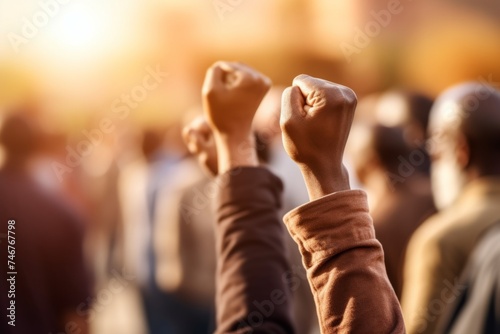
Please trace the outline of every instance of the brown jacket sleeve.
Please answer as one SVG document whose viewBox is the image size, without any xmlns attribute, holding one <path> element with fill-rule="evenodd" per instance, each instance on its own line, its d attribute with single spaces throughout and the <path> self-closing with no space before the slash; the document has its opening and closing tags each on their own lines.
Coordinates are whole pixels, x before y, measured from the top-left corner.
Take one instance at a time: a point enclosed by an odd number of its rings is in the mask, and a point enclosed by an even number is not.
<svg viewBox="0 0 500 334">
<path fill-rule="evenodd" d="M 281 204 L 280 200 L 283 186 L 280 180 L 264 168 L 245 167 L 232 170 L 218 177 L 215 181 L 219 190 L 216 203 L 217 216 L 216 243 L 217 260 L 216 299 L 217 333 L 294 333 L 290 308 L 291 294 L 285 278 L 290 269 L 286 256 L 284 237 L 285 232 L 277 213 Z"/>
<path fill-rule="evenodd" d="M 287 214 L 284 219 L 290 233 L 299 246 L 317 307 L 321 333 L 404 333 L 405 329 L 399 303 L 386 275 L 382 247 L 375 237 L 372 221 L 370 217 L 365 192 L 358 190 L 351 190 L 334 193 L 300 207 Z"/>
</svg>

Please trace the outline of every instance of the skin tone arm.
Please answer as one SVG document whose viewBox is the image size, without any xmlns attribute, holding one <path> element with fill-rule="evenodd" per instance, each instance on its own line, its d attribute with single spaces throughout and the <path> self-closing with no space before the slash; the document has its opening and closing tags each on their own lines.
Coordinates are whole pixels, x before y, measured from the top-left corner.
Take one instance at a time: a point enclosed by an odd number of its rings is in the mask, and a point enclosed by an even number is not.
<svg viewBox="0 0 500 334">
<path fill-rule="evenodd" d="M 246 65 L 240 63 L 218 62 L 208 70 L 202 90 L 204 111 L 208 124 L 212 130 L 218 158 L 218 173 L 222 174 L 233 168 L 244 166 L 258 166 L 258 159 L 255 148 L 255 143 L 251 127 L 253 118 L 260 103 L 271 86 L 271 82 L 268 78 Z"/>
<path fill-rule="evenodd" d="M 375 328 L 381 333 L 404 333 L 404 325 L 397 300 L 385 273 L 382 249 L 375 237 L 364 193 L 360 191 L 349 191 L 348 175 L 342 163 L 342 156 L 352 121 L 356 104 L 356 96 L 349 88 L 306 76 L 299 76 L 294 81 L 294 86 L 284 91 L 281 120 L 284 145 L 287 152 L 300 167 L 309 192 L 311 203 L 296 209 L 285 217 L 285 222 L 290 232 L 298 244 L 308 273 L 308 279 L 314 294 L 322 333 L 353 332 L 370 332 Z M 247 114 L 238 115 L 238 119 L 248 119 L 245 126 L 237 126 L 237 121 L 215 115 L 209 111 L 208 115 L 216 125 L 196 124 L 185 132 L 185 137 L 192 148 L 208 148 L 212 142 L 219 152 L 225 151 L 218 159 L 219 173 L 233 168 L 257 165 L 257 157 L 241 148 L 251 146 L 249 109 Z M 232 228 L 247 226 L 243 233 L 264 231 L 259 240 L 269 233 L 269 229 L 278 227 L 276 219 L 258 220 L 235 223 Z M 262 251 L 262 247 L 267 247 L 266 259 L 275 256 L 271 262 L 273 270 L 279 262 L 276 250 L 272 251 L 269 244 L 255 244 L 255 238 L 253 242 L 242 242 L 237 251 L 250 254 Z M 274 321 L 269 324 L 279 327 L 260 328 L 259 333 L 277 332 L 291 332 L 287 327 L 287 321 Z M 260 280 L 247 275 L 237 274 L 236 281 L 244 286 L 254 284 Z M 237 301 L 229 306 L 247 309 L 241 294 L 232 294 L 229 298 Z M 223 311 L 221 315 L 227 319 L 242 319 Z M 282 269 L 267 277 L 279 277 Z M 222 321 L 221 331 L 228 330 L 224 325 L 229 321 Z M 213 140 L 207 132 L 207 127 L 213 130 Z M 218 256 L 222 258 L 225 251 L 222 247 Z M 239 187 L 253 183 L 245 180 Z M 234 138 L 234 143 L 228 142 L 226 138 Z M 244 110 L 232 107 L 225 110 Z M 246 208 L 245 212 L 252 212 L 253 208 Z M 261 265 L 262 261 L 249 261 Z M 249 272 L 262 272 L 262 270 L 252 270 Z M 206 162 L 214 159 L 202 158 Z M 229 268 L 235 265 L 227 262 Z M 223 235 L 225 230 L 218 229 Z M 254 292 L 249 296 L 255 298 Z M 233 253 L 235 249 L 226 252 Z"/>
<path fill-rule="evenodd" d="M 350 190 L 347 171 L 342 162 L 343 153 L 353 119 L 357 100 L 353 91 L 347 87 L 301 74 L 293 80 L 293 85 L 283 93 L 281 121 L 284 147 L 291 158 L 298 164 L 306 184 L 311 202 L 293 210 L 284 217 L 285 224 L 299 247 L 308 276 L 308 280 L 316 303 L 321 333 L 405 333 L 400 307 L 385 270 L 382 247 L 376 239 L 365 193 L 359 190 Z"/>
<path fill-rule="evenodd" d="M 337 191 L 350 189 L 347 171 L 342 163 L 342 158 L 352 122 L 357 101 L 355 93 L 347 87 L 305 75 L 300 75 L 294 79 L 292 87 L 287 88 L 283 94 L 282 111 L 280 122 L 283 133 L 283 143 L 288 154 L 298 165 L 303 175 L 311 201 Z"/>
<path fill-rule="evenodd" d="M 207 72 L 202 93 L 205 117 L 197 119 L 184 129 L 183 136 L 188 148 L 211 173 L 219 175 L 215 181 L 219 186 L 215 201 L 217 224 L 215 229 L 217 258 L 216 311 L 217 324 L 216 333 L 295 333 L 290 310 L 290 289 L 282 277 L 291 270 L 286 258 L 283 226 L 277 214 L 281 200 L 282 182 L 264 168 L 259 168 L 254 139 L 251 126 L 255 112 L 271 84 L 269 79 L 248 66 L 238 63 L 217 62 Z"/>
</svg>

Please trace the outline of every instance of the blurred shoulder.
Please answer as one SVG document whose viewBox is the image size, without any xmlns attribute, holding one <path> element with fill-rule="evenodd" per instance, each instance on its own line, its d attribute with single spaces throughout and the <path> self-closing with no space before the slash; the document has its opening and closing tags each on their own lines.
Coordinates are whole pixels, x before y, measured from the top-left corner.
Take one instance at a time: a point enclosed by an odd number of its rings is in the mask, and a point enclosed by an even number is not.
<svg viewBox="0 0 500 334">
<path fill-rule="evenodd" d="M 434 249 L 441 249 L 445 247 L 448 241 L 454 237 L 452 231 L 454 230 L 459 219 L 454 213 L 448 210 L 446 211 L 438 212 L 428 218 L 415 232 L 410 240 L 409 249 L 413 250 Z"/>
</svg>

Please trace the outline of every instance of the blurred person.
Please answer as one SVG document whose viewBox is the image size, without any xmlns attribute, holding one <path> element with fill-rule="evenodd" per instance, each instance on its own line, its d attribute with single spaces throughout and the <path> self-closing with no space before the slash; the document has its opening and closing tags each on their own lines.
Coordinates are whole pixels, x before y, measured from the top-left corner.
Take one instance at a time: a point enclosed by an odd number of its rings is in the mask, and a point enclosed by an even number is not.
<svg viewBox="0 0 500 334">
<path fill-rule="evenodd" d="M 442 333 L 465 334 L 472 333 L 495 334 L 500 332 L 500 315 L 498 311 L 500 306 L 500 220 L 482 235 L 469 259 L 460 279 L 460 284 L 462 288 L 455 301 L 447 308 L 446 313 L 441 320 L 437 333 Z"/>
<path fill-rule="evenodd" d="M 188 234 L 194 225 L 186 225 L 180 214 L 181 200 L 188 189 L 202 179 L 202 174 L 195 162 L 188 158 L 177 137 L 179 130 L 178 124 L 173 124 L 166 131 L 152 130 L 145 130 L 142 135 L 141 144 L 141 157 L 125 167 L 120 178 L 121 199 L 123 210 L 126 250 L 126 267 L 136 274 L 139 289 L 144 307 L 145 317 L 149 333 L 207 333 L 210 327 L 211 315 L 210 307 L 204 305 L 208 297 L 193 297 L 197 290 L 192 291 L 193 281 L 196 288 L 211 291 L 210 282 L 202 282 L 207 285 L 200 288 L 195 278 L 185 276 L 187 268 L 190 276 L 203 268 L 191 267 L 200 264 L 201 259 L 193 263 L 185 263 L 196 248 L 191 243 L 197 240 L 193 235 Z M 210 264 L 210 251 L 206 253 L 207 260 Z M 210 241 L 204 241 L 210 250 Z"/>
<path fill-rule="evenodd" d="M 427 138 L 426 134 L 432 100 L 424 95 L 406 90 L 393 90 L 377 95 L 370 96 L 368 101 L 362 102 L 366 116 L 354 128 L 348 145 L 358 178 L 364 186 L 369 195 L 369 201 L 377 237 L 383 246 L 387 273 L 398 297 L 401 298 L 405 252 L 410 237 L 422 222 L 435 212 L 430 182 L 430 159 L 425 145 Z"/>
<path fill-rule="evenodd" d="M 391 90 L 380 95 L 377 100 L 374 106 L 375 112 L 375 121 L 383 126 L 392 127 L 401 127 L 404 131 L 405 142 L 413 149 L 419 150 L 423 160 L 413 167 L 425 174 L 430 174 L 430 158 L 425 146 L 428 138 L 427 131 L 430 113 L 431 108 L 433 104 L 433 100 L 426 96 L 420 93 L 404 90 Z"/>
<path fill-rule="evenodd" d="M 174 332 L 167 318 L 168 310 L 165 305 L 169 300 L 169 296 L 159 290 L 155 280 L 155 256 L 153 246 L 153 229 L 156 199 L 156 195 L 158 190 L 177 158 L 170 159 L 162 149 L 162 136 L 157 130 L 145 130 L 134 137 L 135 142 L 129 143 L 138 147 L 129 147 L 128 152 L 137 148 L 137 154 L 135 158 L 122 166 L 119 178 L 119 196 L 123 219 L 125 253 L 124 258 L 126 271 L 133 275 L 138 288 L 144 313 L 145 321 L 148 333 L 169 333 Z"/>
<path fill-rule="evenodd" d="M 71 142 L 69 134 L 61 130 L 56 130 L 48 128 L 45 124 L 49 121 L 44 118 L 43 135 L 40 141 L 40 153 L 36 158 L 33 165 L 33 170 L 34 178 L 45 188 L 49 191 L 58 193 L 59 195 L 68 199 L 78 211 L 81 216 L 84 217 L 85 222 L 90 223 L 90 218 L 89 214 L 90 208 L 88 196 L 82 186 L 82 178 L 83 174 L 82 167 L 82 163 L 73 168 L 66 170 L 65 167 L 69 167 L 67 163 L 68 153 L 67 147 L 76 143 Z"/>
<path fill-rule="evenodd" d="M 215 276 L 216 267 L 215 262 L 214 218 L 211 193 L 213 185 L 210 179 L 201 174 L 193 160 L 189 158 L 179 164 L 178 170 L 171 175 L 175 181 L 170 189 L 166 190 L 160 195 L 156 229 L 155 234 L 155 249 L 157 256 L 157 269 L 156 278 L 160 288 L 176 297 L 179 304 L 174 313 L 170 315 L 178 325 L 176 333 L 209 333 L 213 331 L 214 321 Z"/>
<path fill-rule="evenodd" d="M 15 300 L 15 326 L 7 324 L 7 317 L 2 320 L 2 333 L 55 333 L 77 331 L 81 333 L 88 333 L 87 319 L 83 315 L 86 309 L 81 307 L 92 297 L 90 277 L 84 262 L 83 250 L 84 228 L 81 217 L 77 215 L 73 207 L 59 195 L 48 190 L 36 182 L 32 174 L 32 163 L 38 148 L 40 134 L 34 120 L 27 117 L 21 112 L 7 117 L 0 131 L 0 142 L 6 153 L 6 158 L 0 170 L 0 216 L 2 234 L 7 235 L 7 222 L 14 219 L 15 245 L 15 256 L 12 260 L 15 268 L 7 268 L 7 260 L 2 261 L 1 278 L 4 283 L 13 277 L 6 273 L 12 271 L 17 272 L 13 281 L 8 285 L 16 287 L 13 299 L 7 300 L 7 291 L 2 291 L 1 298 L 2 309 L 6 310 Z M 3 258 L 7 259 L 7 237 L 1 240 Z"/>
<path fill-rule="evenodd" d="M 88 198 L 88 212 L 91 222 L 86 243 L 86 252 L 94 268 L 97 286 L 106 285 L 113 272 L 121 271 L 123 267 L 122 221 L 118 190 L 119 170 L 115 156 L 114 141 L 110 138 L 104 138 L 100 144 L 95 146 L 92 154 L 83 161 L 80 173 L 81 188 Z"/>
<path fill-rule="evenodd" d="M 500 140 L 500 94 L 494 87 L 480 83 L 465 83 L 446 90 L 437 100 L 432 109 L 429 128 L 432 163 L 432 185 L 435 201 L 440 212 L 428 220 L 416 231 L 408 246 L 405 273 L 405 285 L 403 289 L 402 303 L 409 333 L 435 333 L 437 325 L 446 311 L 456 299 L 462 288 L 458 281 L 475 246 L 480 238 L 500 217 Z M 480 316 L 472 321 L 484 321 Z"/>
<path fill-rule="evenodd" d="M 168 316 L 174 325 L 174 333 L 199 333 L 203 334 L 213 332 L 214 320 L 215 274 L 215 244 L 213 228 L 214 224 L 213 203 L 213 185 L 211 181 L 202 171 L 196 161 L 190 157 L 184 157 L 168 175 L 170 181 L 159 191 L 157 205 L 157 213 L 155 219 L 154 242 L 157 268 L 156 275 L 157 284 L 161 290 L 168 293 L 175 302 Z"/>
<path fill-rule="evenodd" d="M 322 333 L 347 332 L 372 332 L 375 327 L 378 332 L 404 333 L 404 325 L 397 300 L 386 276 L 381 245 L 376 239 L 363 191 L 350 191 L 346 169 L 342 165 L 342 156 L 352 120 L 356 101 L 354 93 L 345 87 L 303 75 L 294 79 L 294 86 L 284 91 L 281 118 L 285 148 L 301 169 L 307 186 L 311 202 L 291 211 L 284 219 L 290 233 L 299 246 L 316 304 Z M 221 186 L 217 195 L 217 225 L 216 229 L 218 269 L 217 280 L 217 333 L 255 332 L 266 333 L 294 333 L 293 324 L 290 318 L 290 290 L 295 286 L 285 279 L 290 271 L 284 254 L 284 242 L 276 214 L 280 205 L 281 181 L 264 168 L 259 167 L 251 126 L 253 115 L 270 85 L 269 79 L 241 63 L 218 62 L 208 69 L 203 88 L 205 113 L 215 140 L 218 157 L 217 181 Z"/>
<path fill-rule="evenodd" d="M 80 133 L 69 136 L 52 128 L 44 128 L 44 138 L 40 141 L 43 154 L 35 162 L 34 171 L 36 179 L 46 188 L 72 200 L 87 223 L 84 252 L 86 259 L 93 273 L 95 286 L 97 291 L 107 284 L 112 272 L 123 269 L 122 259 L 121 230 L 121 220 L 118 196 L 118 168 L 116 159 L 114 135 L 106 134 L 96 129 L 97 119 L 88 123 L 86 128 L 91 130 L 84 130 L 85 136 Z M 67 161 L 73 162 L 71 166 Z"/>
<path fill-rule="evenodd" d="M 399 126 L 404 127 L 406 131 L 405 135 L 407 139 L 408 144 L 413 145 L 420 145 L 424 144 L 428 137 L 427 130 L 430 113 L 433 103 L 432 99 L 420 93 L 406 90 L 395 90 L 386 91 L 378 96 L 372 107 L 375 111 L 375 120 L 382 125 L 390 127 L 393 126 Z"/>
<path fill-rule="evenodd" d="M 398 297 L 402 296 L 404 258 L 407 245 L 413 233 L 420 225 L 426 219 L 436 212 L 433 200 L 430 179 L 426 173 L 417 168 L 425 161 L 426 152 L 414 148 L 406 141 L 404 127 L 388 127 L 380 125 L 357 125 L 350 138 L 351 160 L 354 164 L 358 179 L 366 187 L 369 195 L 374 196 L 378 199 L 372 203 L 370 211 L 374 222 L 376 236 L 383 246 L 385 263 L 388 277 Z M 410 162 L 419 162 L 415 166 Z"/>
</svg>

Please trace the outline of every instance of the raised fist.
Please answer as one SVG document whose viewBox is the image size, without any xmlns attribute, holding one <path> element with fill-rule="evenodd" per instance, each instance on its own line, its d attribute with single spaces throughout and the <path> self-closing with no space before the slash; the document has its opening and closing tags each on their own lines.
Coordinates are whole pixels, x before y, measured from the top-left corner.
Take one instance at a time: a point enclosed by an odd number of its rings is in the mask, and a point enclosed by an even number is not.
<svg viewBox="0 0 500 334">
<path fill-rule="evenodd" d="M 293 82 L 293 86 L 286 89 L 283 94 L 280 124 L 282 129 L 284 146 L 288 154 L 299 166 L 304 171 L 316 177 L 315 183 L 334 182 L 329 178 L 333 177 L 337 182 L 339 178 L 346 178 L 347 174 L 342 164 L 342 159 L 345 146 L 350 130 L 357 101 L 355 93 L 347 87 L 305 75 L 298 75 Z"/>
<path fill-rule="evenodd" d="M 184 128 L 182 132 L 182 136 L 187 147 L 190 153 L 196 157 L 200 165 L 208 171 L 211 175 L 215 175 L 218 173 L 217 152 L 212 131 L 203 116 L 199 116 L 186 126 Z"/>
<path fill-rule="evenodd" d="M 253 69 L 244 64 L 232 62 L 224 62 L 220 61 L 211 66 L 207 72 L 203 86 L 202 93 L 204 109 L 206 117 L 215 134 L 226 134 L 233 135 L 237 134 L 248 135 L 251 130 L 251 126 L 254 115 L 258 107 L 271 85 L 270 79 Z"/>
</svg>

